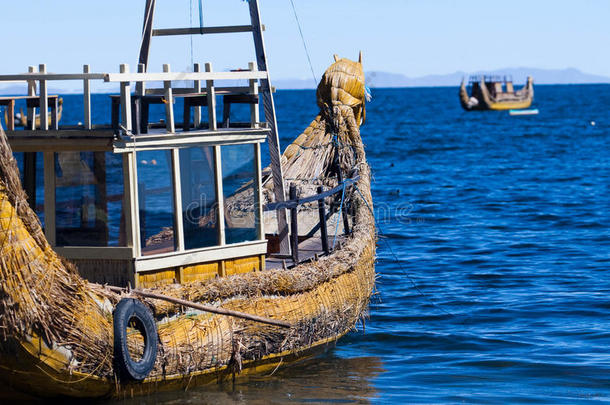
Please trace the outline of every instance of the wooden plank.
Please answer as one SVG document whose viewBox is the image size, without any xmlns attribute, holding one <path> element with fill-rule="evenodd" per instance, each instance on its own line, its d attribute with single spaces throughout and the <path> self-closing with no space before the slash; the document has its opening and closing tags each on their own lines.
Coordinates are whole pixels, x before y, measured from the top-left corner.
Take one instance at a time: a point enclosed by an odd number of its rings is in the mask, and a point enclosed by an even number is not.
<svg viewBox="0 0 610 405">
<path fill-rule="evenodd" d="M 214 85 L 214 80 L 206 80 L 206 89 L 208 105 L 208 112 L 209 130 L 215 131 L 217 129 L 216 108 L 216 99 Z M 212 73 L 212 64 L 209 62 L 205 64 L 205 69 L 207 73 Z"/>
<path fill-rule="evenodd" d="M 121 120 L 122 124 L 128 131 L 132 131 L 131 100 L 131 96 L 130 83 L 127 81 L 125 81 L 120 84 L 121 110 Z M 121 64 L 120 69 L 121 73 L 129 73 L 129 64 Z"/>
<path fill-rule="evenodd" d="M 250 86 L 215 86 L 215 92 L 217 95 L 234 94 L 249 94 L 250 90 Z M 206 95 L 206 90 L 199 85 L 199 91 L 195 92 L 194 88 L 190 87 L 173 87 L 173 91 L 174 97 L 178 97 L 182 95 L 194 94 Z M 146 89 L 146 95 L 164 95 L 164 89 L 160 88 L 153 88 L 149 89 Z M 194 64 L 198 66 L 200 64 Z"/>
<path fill-rule="evenodd" d="M 55 247 L 54 249 L 59 255 L 68 259 L 81 259 L 85 260 L 98 259 L 125 260 L 131 260 L 133 257 L 133 253 L 132 248 L 128 247 Z"/>
<path fill-rule="evenodd" d="M 132 139 L 116 140 L 113 144 L 113 149 L 115 153 L 123 153 L 132 151 L 136 147 L 138 151 L 145 150 L 154 150 L 197 145 L 232 144 L 255 143 L 259 143 L 263 142 L 267 139 L 266 134 L 234 134 L 224 135 L 209 131 L 199 131 L 193 136 L 183 135 L 184 131 L 172 135 L 167 133 L 162 136 L 148 137 L 139 136 L 136 142 Z M 185 133 L 188 134 L 195 131 Z"/>
<path fill-rule="evenodd" d="M 174 133 L 175 131 L 174 115 L 173 104 L 173 93 L 171 85 L 171 80 L 164 81 L 165 97 L 166 126 L 167 131 L 170 133 Z M 170 64 L 163 64 L 163 71 L 169 74 L 170 70 Z"/>
<path fill-rule="evenodd" d="M 224 200 L 222 178 L 221 145 L 214 145 L 214 170 L 216 193 L 216 200 L 218 212 L 217 211 L 218 225 L 218 239 L 221 246 L 226 244 L 225 229 L 224 204 Z"/>
<path fill-rule="evenodd" d="M 154 270 L 216 261 L 265 254 L 267 250 L 267 241 L 260 241 L 246 242 L 235 244 L 209 247 L 181 252 L 173 252 L 147 256 L 143 256 L 136 258 L 135 267 L 137 272 L 149 271 Z"/>
<path fill-rule="evenodd" d="M 55 183 L 55 152 L 44 152 L 43 157 L 44 155 L 44 211 L 45 227 L 44 225 L 45 236 L 49 243 L 52 247 L 56 245 L 56 223 L 55 218 L 56 214 L 55 203 L 56 202 L 55 195 L 56 190 Z"/>
<path fill-rule="evenodd" d="M 87 74 L 81 73 L 40 73 L 42 72 L 36 73 L 30 73 L 0 75 L 0 81 L 5 82 L 26 82 L 43 80 L 50 81 L 59 81 L 82 80 L 88 79 L 93 80 L 103 80 L 107 77 L 108 73 L 91 73 Z"/>
<path fill-rule="evenodd" d="M 156 29 L 152 31 L 152 36 L 163 36 L 186 35 L 200 35 L 213 34 L 236 33 L 251 32 L 253 28 L 251 25 L 238 25 L 234 26 L 223 26 L 207 27 L 197 28 L 193 27 L 187 28 L 176 28 Z"/>
<path fill-rule="evenodd" d="M 40 120 L 41 130 L 45 131 L 49 129 L 48 116 L 48 103 L 47 84 L 46 80 L 39 80 L 40 114 Z M 39 73 L 46 73 L 46 64 L 39 64 Z M 35 115 L 31 119 L 35 121 Z"/>
<path fill-rule="evenodd" d="M 84 116 L 83 121 L 85 129 L 92 129 L 91 112 L 91 96 L 90 83 L 90 79 L 83 79 L 83 96 Z M 90 71 L 90 66 L 86 63 L 83 67 L 83 73 L 88 74 Z"/>
<path fill-rule="evenodd" d="M 267 71 L 258 71 L 254 72 L 246 71 L 239 71 L 237 72 L 176 72 L 166 73 L 162 72 L 154 73 L 108 73 L 104 74 L 104 81 L 109 82 L 126 82 L 149 81 L 178 81 L 201 80 L 237 80 L 266 79 L 268 75 Z"/>
<path fill-rule="evenodd" d="M 274 188 L 274 193 L 276 202 L 281 202 L 285 200 L 285 194 L 283 176 L 281 162 L 281 156 L 276 116 L 269 75 L 261 79 L 261 87 L 265 117 L 271 130 L 268 137 L 268 144 Z M 248 2 L 253 32 L 253 38 L 254 40 L 258 71 L 263 72 L 267 72 L 267 65 L 266 54 L 264 44 L 263 32 L 260 20 L 260 14 L 258 6 L 258 0 L 251 0 Z M 278 209 L 277 214 L 278 230 L 280 242 L 280 253 L 287 255 L 290 249 L 288 238 L 288 227 L 285 209 Z"/>
</svg>

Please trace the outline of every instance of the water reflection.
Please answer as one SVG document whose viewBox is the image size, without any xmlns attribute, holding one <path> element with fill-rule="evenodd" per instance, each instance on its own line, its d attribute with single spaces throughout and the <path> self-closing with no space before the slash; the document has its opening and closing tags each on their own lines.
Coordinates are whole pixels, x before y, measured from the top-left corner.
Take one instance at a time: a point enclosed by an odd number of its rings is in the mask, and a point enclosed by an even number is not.
<svg viewBox="0 0 610 405">
<path fill-rule="evenodd" d="M 109 401 L 104 404 L 182 404 L 186 403 L 199 404 L 281 404 L 289 402 L 306 403 L 367 403 L 377 397 L 379 393 L 373 384 L 373 380 L 384 371 L 381 359 L 376 357 L 339 358 L 333 352 L 319 357 L 312 358 L 288 365 L 282 365 L 270 376 L 251 376 L 247 378 L 237 379 L 235 383 L 211 384 L 190 389 L 186 392 L 180 391 L 163 393 L 121 401 Z"/>
</svg>

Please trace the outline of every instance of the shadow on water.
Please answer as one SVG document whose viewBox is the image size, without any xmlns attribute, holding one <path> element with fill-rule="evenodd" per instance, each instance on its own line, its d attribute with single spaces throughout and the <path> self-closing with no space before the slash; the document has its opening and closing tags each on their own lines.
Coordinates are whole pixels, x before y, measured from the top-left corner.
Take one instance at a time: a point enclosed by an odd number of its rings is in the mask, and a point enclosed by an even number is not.
<svg viewBox="0 0 610 405">
<path fill-rule="evenodd" d="M 279 367 L 273 375 L 238 378 L 234 383 L 230 381 L 218 384 L 211 384 L 193 388 L 186 391 L 161 393 L 154 395 L 116 401 L 102 401 L 95 404 L 123 404 L 128 405 L 153 404 L 207 404 L 211 405 L 230 404 L 271 404 L 298 403 L 367 403 L 378 397 L 379 393 L 371 381 L 384 371 L 381 359 L 376 357 L 341 358 L 330 352 L 322 356 Z"/>
</svg>

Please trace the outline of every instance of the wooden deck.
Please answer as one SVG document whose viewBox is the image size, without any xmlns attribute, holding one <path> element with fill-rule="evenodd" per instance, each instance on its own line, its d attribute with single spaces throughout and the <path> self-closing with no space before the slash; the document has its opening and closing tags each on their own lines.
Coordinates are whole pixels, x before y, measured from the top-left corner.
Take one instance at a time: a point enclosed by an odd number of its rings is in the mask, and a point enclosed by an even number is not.
<svg viewBox="0 0 610 405">
<path fill-rule="evenodd" d="M 315 259 L 318 257 L 324 256 L 324 252 L 322 246 L 322 242 L 320 237 L 312 237 L 299 243 L 299 263 L 307 262 Z M 291 256 L 272 255 L 266 257 L 266 270 L 289 268 L 296 266 Z M 338 235 L 337 238 L 336 244 L 339 245 L 347 238 L 343 235 Z M 329 237 L 329 243 L 332 247 L 332 238 Z"/>
</svg>

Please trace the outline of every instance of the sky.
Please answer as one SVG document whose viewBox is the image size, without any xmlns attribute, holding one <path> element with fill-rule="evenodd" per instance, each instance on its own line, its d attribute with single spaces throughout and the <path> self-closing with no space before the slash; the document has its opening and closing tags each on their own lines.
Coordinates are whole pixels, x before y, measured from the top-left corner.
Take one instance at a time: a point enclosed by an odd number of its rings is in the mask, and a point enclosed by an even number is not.
<svg viewBox="0 0 610 405">
<path fill-rule="evenodd" d="M 362 49 L 365 69 L 397 73 L 412 77 L 461 71 L 469 72 L 522 66 L 555 69 L 573 67 L 588 73 L 610 76 L 610 0 L 376 0 L 293 0 L 317 79 L 332 61 L 333 54 L 354 59 Z M 25 72 L 28 66 L 46 63 L 48 72 L 80 73 L 83 64 L 90 64 L 93 72 L 117 72 L 121 63 L 127 63 L 136 70 L 145 0 L 18 0 L 0 0 L 0 29 L 2 33 L 1 74 Z M 153 38 L 149 71 L 161 71 L 163 63 L 170 63 L 173 71 L 187 70 L 195 62 L 213 62 L 213 68 L 218 71 L 247 66 L 247 62 L 255 59 L 250 34 L 196 36 L 190 37 Z M 280 79 L 312 77 L 290 0 L 259 0 L 261 12 L 271 77 Z M 199 26 L 198 0 L 157 0 L 155 28 Z M 204 26 L 249 24 L 248 4 L 242 0 L 204 0 Z"/>
</svg>

